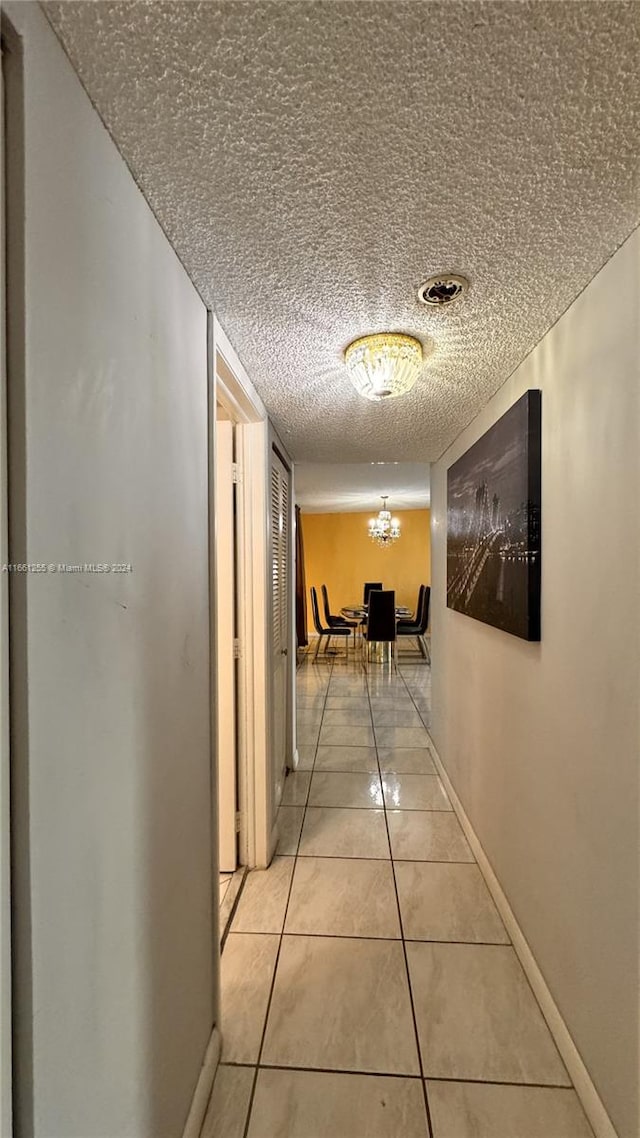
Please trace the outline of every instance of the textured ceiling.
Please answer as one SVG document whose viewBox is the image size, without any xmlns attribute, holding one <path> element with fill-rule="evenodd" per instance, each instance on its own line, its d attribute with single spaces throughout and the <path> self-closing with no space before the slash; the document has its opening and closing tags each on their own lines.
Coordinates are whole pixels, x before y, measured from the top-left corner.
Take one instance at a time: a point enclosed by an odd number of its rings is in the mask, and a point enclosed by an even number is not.
<svg viewBox="0 0 640 1138">
<path fill-rule="evenodd" d="M 450 0 L 322 0 L 279 2 L 133 3 L 47 3 L 44 7 L 101 115 L 205 300 L 214 308 L 294 457 L 308 461 L 434 460 L 560 315 L 637 223 L 638 62 L 640 25 L 637 3 Z M 341 362 L 342 349 L 355 336 L 378 330 L 409 331 L 433 347 L 414 392 L 387 404 L 370 404 L 353 392 Z M 421 280 L 441 269 L 461 270 L 471 279 L 471 292 L 449 311 L 426 311 L 414 297 Z"/>
<path fill-rule="evenodd" d="M 381 507 L 381 495 L 389 495 L 389 508 L 393 511 L 426 508 L 430 505 L 430 468 L 428 464 L 395 462 L 389 463 L 371 461 L 365 464 L 349 463 L 339 464 L 298 462 L 295 467 L 295 498 L 304 513 L 378 511 Z"/>
</svg>

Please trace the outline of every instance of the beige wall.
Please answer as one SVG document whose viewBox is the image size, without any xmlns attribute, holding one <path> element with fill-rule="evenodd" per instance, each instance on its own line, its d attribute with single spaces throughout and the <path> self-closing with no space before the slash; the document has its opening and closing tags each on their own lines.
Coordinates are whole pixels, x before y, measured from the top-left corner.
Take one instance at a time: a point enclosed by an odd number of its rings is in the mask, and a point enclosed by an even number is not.
<svg viewBox="0 0 640 1138">
<path fill-rule="evenodd" d="M 131 563 L 132 572 L 103 574 L 37 574 L 21 577 L 12 616 L 14 741 L 16 875 L 14 879 L 17 1042 L 17 1134 L 41 1138 L 177 1138 L 182 1132 L 214 1019 L 214 960 L 209 703 L 206 311 L 79 83 L 38 5 L 9 3 L 7 10 L 25 36 L 26 234 L 26 370 L 9 375 L 13 398 L 11 492 L 13 554 L 21 561 L 52 563 Z"/>
<path fill-rule="evenodd" d="M 638 815 L 640 623 L 639 612 L 640 435 L 638 405 L 638 272 L 640 241 L 636 231 L 432 470 L 433 552 L 433 735 L 440 754 L 620 1137 L 638 1138 Z M 542 388 L 542 641 L 531 645 L 446 608 L 446 470 L 528 388 Z"/>
<path fill-rule="evenodd" d="M 401 537 L 391 546 L 383 548 L 372 541 L 368 534 L 369 513 L 302 514 L 307 593 L 313 585 L 317 588 L 322 620 L 324 619 L 320 586 L 326 583 L 333 612 L 339 613 L 341 606 L 362 601 L 364 581 L 382 581 L 385 588 L 396 590 L 396 602 L 415 609 L 420 583 L 430 584 L 431 576 L 430 539 L 430 510 L 391 511 L 401 522 Z M 314 630 L 310 601 L 307 595 L 308 631 Z"/>
</svg>

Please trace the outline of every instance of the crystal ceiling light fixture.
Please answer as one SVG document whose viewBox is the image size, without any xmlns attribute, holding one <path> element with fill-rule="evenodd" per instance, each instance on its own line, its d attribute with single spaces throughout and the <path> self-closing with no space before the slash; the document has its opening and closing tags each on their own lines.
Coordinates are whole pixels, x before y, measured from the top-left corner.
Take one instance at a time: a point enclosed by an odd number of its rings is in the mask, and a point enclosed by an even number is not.
<svg viewBox="0 0 640 1138">
<path fill-rule="evenodd" d="M 403 395 L 413 387 L 420 372 L 423 361 L 423 351 L 421 342 L 412 336 L 398 333 L 376 333 L 356 339 L 344 351 L 344 360 L 351 380 L 358 393 L 374 402 Z"/>
<path fill-rule="evenodd" d="M 383 507 L 379 512 L 376 518 L 370 519 L 368 526 L 369 537 L 382 547 L 390 545 L 400 537 L 400 521 L 396 518 L 392 518 L 391 513 L 386 507 L 388 496 L 382 496 Z"/>
</svg>

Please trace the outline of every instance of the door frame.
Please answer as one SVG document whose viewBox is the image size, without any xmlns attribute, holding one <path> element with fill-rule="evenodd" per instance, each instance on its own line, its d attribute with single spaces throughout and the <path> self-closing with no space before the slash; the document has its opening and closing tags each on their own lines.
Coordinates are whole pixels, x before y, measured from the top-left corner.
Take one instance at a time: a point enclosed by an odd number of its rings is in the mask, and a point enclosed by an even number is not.
<svg viewBox="0 0 640 1138">
<path fill-rule="evenodd" d="M 215 410 L 216 425 L 214 490 L 215 516 L 216 601 L 218 610 L 215 626 L 217 654 L 216 687 L 218 702 L 217 738 L 219 871 L 232 874 L 238 866 L 237 799 L 237 748 L 236 665 L 234 643 L 237 633 L 235 620 L 237 568 L 235 501 L 235 489 L 233 481 L 235 423 L 218 401 Z"/>
<path fill-rule="evenodd" d="M 249 867 L 266 867 L 270 862 L 278 839 L 271 804 L 273 780 L 271 734 L 268 695 L 268 529 L 267 468 L 269 457 L 269 427 L 266 410 L 215 315 L 210 313 L 210 351 L 213 382 L 212 404 L 221 403 L 235 423 L 239 480 L 236 488 L 237 530 L 237 636 L 240 642 L 236 693 L 238 802 L 239 806 L 239 862 Z M 213 587 L 213 629 L 217 624 L 215 591 Z M 215 420 L 211 425 L 215 449 Z M 215 574 L 215 560 L 212 556 L 211 572 Z M 215 521 L 213 517 L 213 539 L 215 543 Z"/>
<path fill-rule="evenodd" d="M 10 1136 L 12 1132 L 12 1015 L 11 888 L 10 770 L 9 608 L 9 572 L 1 570 L 0 575 L 0 1041 L 0 1133 Z M 2 333 L 0 340 L 0 565 L 9 563 L 9 531 L 7 357 L 7 246 L 6 239 L 7 175 L 5 137 L 6 94 L 5 87 L 5 45 L 3 41 L 0 75 L 0 270 L 0 318 Z M 3 22 L 2 37 L 4 42 L 6 30 Z"/>
</svg>

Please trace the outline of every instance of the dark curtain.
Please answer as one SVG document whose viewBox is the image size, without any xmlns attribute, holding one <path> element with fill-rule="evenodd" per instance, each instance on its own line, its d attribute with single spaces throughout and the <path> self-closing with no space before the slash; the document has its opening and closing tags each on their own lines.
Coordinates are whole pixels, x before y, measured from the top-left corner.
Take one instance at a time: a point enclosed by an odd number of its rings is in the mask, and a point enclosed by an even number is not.
<svg viewBox="0 0 640 1138">
<path fill-rule="evenodd" d="M 303 539 L 300 507 L 296 505 L 295 510 L 296 534 L 296 620 L 297 642 L 298 649 L 308 646 L 307 629 L 306 586 Z"/>
</svg>

